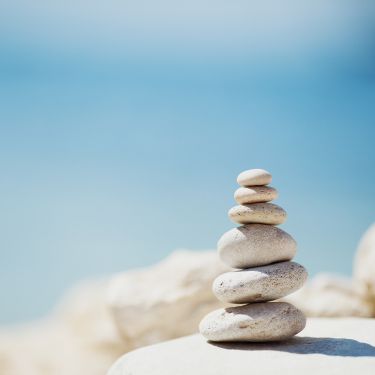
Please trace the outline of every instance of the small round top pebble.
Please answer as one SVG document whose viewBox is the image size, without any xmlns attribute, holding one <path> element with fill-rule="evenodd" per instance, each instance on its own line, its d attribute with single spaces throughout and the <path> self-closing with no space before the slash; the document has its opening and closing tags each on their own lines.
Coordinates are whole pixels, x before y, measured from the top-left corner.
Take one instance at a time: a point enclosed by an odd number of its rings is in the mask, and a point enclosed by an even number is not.
<svg viewBox="0 0 375 375">
<path fill-rule="evenodd" d="M 267 171 L 262 169 L 252 169 L 244 171 L 238 175 L 237 180 L 238 184 L 242 186 L 253 186 L 266 185 L 270 183 L 272 179 L 272 175 Z"/>
</svg>

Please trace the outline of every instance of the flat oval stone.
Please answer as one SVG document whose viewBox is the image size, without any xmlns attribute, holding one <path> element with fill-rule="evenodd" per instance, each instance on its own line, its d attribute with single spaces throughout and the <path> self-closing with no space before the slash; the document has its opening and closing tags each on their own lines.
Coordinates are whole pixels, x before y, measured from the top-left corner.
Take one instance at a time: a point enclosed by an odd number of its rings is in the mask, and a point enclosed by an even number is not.
<svg viewBox="0 0 375 375">
<path fill-rule="evenodd" d="M 272 176 L 268 171 L 261 169 L 252 169 L 244 171 L 238 175 L 237 180 L 238 184 L 242 186 L 266 185 L 270 183 L 272 180 Z"/>
<path fill-rule="evenodd" d="M 254 204 L 238 205 L 234 207 L 229 210 L 228 215 L 234 222 L 242 224 L 255 223 L 269 224 L 276 225 L 281 224 L 285 221 L 287 216 L 286 211 L 279 206 L 275 204 L 271 203 L 252 203 Z"/>
<path fill-rule="evenodd" d="M 247 268 L 264 265 L 272 263 L 290 260 L 294 257 L 297 249 L 297 244 L 291 235 L 279 228 L 271 225 L 259 224 L 248 224 L 231 229 L 222 235 L 218 242 L 218 249 L 219 255 L 222 261 L 231 267 L 236 268 Z"/>
<path fill-rule="evenodd" d="M 238 204 L 243 204 L 266 202 L 272 201 L 278 197 L 278 193 L 276 189 L 272 187 L 266 186 L 254 186 L 250 187 L 241 187 L 236 190 L 234 194 L 234 197 Z"/>
<path fill-rule="evenodd" d="M 229 303 L 245 303 L 270 301 L 284 297 L 302 287 L 308 276 L 306 269 L 300 264 L 293 262 L 281 262 L 259 267 L 238 271 L 232 271 L 220 275 L 214 280 L 213 287 L 213 292 L 219 300 Z"/>
<path fill-rule="evenodd" d="M 258 303 L 239 306 L 216 310 L 206 315 L 200 323 L 199 328 L 202 335 L 207 339 L 211 341 L 246 341 L 259 342 L 283 340 L 287 339 L 302 331 L 306 324 L 306 320 L 302 312 L 292 305 L 285 302 L 269 302 L 265 303 Z"/>
</svg>

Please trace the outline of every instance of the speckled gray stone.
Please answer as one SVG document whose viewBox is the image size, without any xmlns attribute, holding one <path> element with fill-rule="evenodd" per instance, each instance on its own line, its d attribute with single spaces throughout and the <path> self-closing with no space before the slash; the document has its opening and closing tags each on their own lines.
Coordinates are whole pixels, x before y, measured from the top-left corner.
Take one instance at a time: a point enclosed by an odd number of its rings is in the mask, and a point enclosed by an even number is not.
<svg viewBox="0 0 375 375">
<path fill-rule="evenodd" d="M 219 300 L 229 303 L 246 303 L 270 301 L 281 298 L 299 289 L 303 285 L 307 278 L 307 272 L 305 268 L 299 264 L 294 262 L 283 262 L 244 270 L 228 272 L 220 275 L 214 280 L 213 287 L 213 292 Z"/>
<path fill-rule="evenodd" d="M 234 228 L 224 233 L 217 243 L 219 255 L 223 262 L 234 268 L 247 268 L 264 265 L 276 262 L 291 260 L 295 255 L 297 247 L 296 241 L 288 233 L 277 227 L 271 225 L 259 224 L 249 224 Z"/>
<path fill-rule="evenodd" d="M 229 210 L 228 215 L 230 219 L 237 223 L 243 224 L 254 223 L 259 223 L 276 225 L 281 224 L 285 221 L 287 216 L 286 211 L 279 206 L 275 204 L 271 203 L 252 203 L 254 204 L 238 205 L 234 207 Z"/>
<path fill-rule="evenodd" d="M 278 197 L 278 193 L 276 189 L 272 187 L 266 186 L 253 186 L 251 187 L 241 187 L 236 190 L 234 194 L 234 197 L 238 204 L 244 204 L 255 203 L 268 202 L 273 200 Z"/>
<path fill-rule="evenodd" d="M 300 332 L 305 326 L 306 320 L 302 312 L 292 305 L 284 302 L 268 302 L 264 303 L 257 303 L 216 310 L 204 317 L 199 326 L 199 330 L 204 337 L 211 341 L 252 341 L 257 342 L 282 340 L 290 338 Z"/>
<path fill-rule="evenodd" d="M 265 170 L 261 169 L 252 169 L 244 171 L 238 175 L 237 180 L 238 184 L 242 186 L 250 186 L 265 185 L 269 184 L 272 180 L 272 177 L 270 173 Z"/>
</svg>

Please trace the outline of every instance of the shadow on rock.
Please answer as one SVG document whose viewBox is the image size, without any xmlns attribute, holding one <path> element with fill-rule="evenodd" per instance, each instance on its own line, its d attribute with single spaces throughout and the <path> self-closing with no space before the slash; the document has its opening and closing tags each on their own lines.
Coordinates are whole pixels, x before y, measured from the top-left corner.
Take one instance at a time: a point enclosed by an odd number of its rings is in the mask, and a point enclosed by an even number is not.
<svg viewBox="0 0 375 375">
<path fill-rule="evenodd" d="M 210 344 L 221 348 L 232 350 L 250 350 L 254 351 L 259 350 L 270 350 L 287 352 L 299 354 L 319 354 L 331 356 L 356 357 L 375 357 L 375 346 L 352 339 L 341 338 L 315 337 L 295 337 L 291 339 L 283 342 L 253 343 L 228 343 L 209 342 Z"/>
</svg>

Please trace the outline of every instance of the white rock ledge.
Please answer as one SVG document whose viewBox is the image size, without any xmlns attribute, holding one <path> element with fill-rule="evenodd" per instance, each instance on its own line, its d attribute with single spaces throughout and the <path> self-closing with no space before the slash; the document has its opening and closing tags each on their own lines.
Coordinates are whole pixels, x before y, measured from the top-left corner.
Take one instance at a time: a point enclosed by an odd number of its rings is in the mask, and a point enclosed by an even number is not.
<svg viewBox="0 0 375 375">
<path fill-rule="evenodd" d="M 189 336 L 136 350 L 123 356 L 112 366 L 107 375 L 229 375 L 248 375 L 252 373 L 259 375 L 279 374 L 330 375 L 350 375 L 354 374 L 373 375 L 375 367 L 375 319 L 350 318 L 332 319 L 313 318 L 308 320 L 307 327 L 300 336 L 295 337 L 285 342 L 263 343 L 209 343 L 200 335 Z"/>
</svg>

